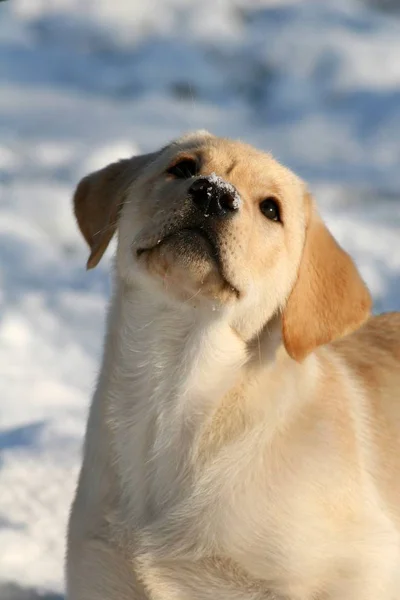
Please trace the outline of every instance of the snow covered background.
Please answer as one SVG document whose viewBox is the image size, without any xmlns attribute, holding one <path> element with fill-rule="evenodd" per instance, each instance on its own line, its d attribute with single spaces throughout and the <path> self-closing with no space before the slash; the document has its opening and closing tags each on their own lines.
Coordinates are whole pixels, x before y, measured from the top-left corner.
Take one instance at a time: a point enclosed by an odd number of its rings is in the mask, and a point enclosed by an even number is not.
<svg viewBox="0 0 400 600">
<path fill-rule="evenodd" d="M 98 367 L 109 286 L 108 259 L 90 274 L 85 272 L 86 249 L 72 218 L 70 200 L 74 185 L 82 175 L 120 157 L 155 148 L 188 129 L 207 128 L 216 133 L 242 138 L 270 151 L 309 181 L 332 231 L 353 255 L 373 292 L 377 310 L 400 309 L 400 15 L 380 13 L 360 0 L 199 0 L 11 0 L 0 4 L 0 582 L 61 592 L 65 523 L 76 477 L 87 405 Z M 5 587 L 0 589 L 0 600 L 5 599 Z"/>
</svg>

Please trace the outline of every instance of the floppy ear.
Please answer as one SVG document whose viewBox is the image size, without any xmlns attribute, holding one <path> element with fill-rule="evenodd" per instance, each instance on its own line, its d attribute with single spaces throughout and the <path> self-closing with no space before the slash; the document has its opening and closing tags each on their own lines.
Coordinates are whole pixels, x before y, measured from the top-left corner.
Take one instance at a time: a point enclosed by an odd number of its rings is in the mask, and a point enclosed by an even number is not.
<svg viewBox="0 0 400 600">
<path fill-rule="evenodd" d="M 90 255 L 86 265 L 89 270 L 98 264 L 115 232 L 119 213 L 124 201 L 126 192 L 131 184 L 150 160 L 157 155 L 153 153 L 122 160 L 111 164 L 104 168 L 88 175 L 81 180 L 76 189 L 73 200 L 75 214 L 81 232 L 90 248 Z"/>
<path fill-rule="evenodd" d="M 328 343 L 358 328 L 369 316 L 372 303 L 370 294 L 350 256 L 339 246 L 318 215 L 309 197 L 309 219 L 303 251 L 297 279 L 283 312 L 283 341 L 289 355 L 299 362 L 318 346 Z"/>
</svg>

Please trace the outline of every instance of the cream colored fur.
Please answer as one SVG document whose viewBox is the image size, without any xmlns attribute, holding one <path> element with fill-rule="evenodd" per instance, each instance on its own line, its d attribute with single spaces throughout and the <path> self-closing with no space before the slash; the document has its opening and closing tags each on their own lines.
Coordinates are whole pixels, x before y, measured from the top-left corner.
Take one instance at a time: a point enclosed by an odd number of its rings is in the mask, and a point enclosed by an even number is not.
<svg viewBox="0 0 400 600">
<path fill-rule="evenodd" d="M 86 178 L 77 189 L 74 208 L 82 231 L 91 248 L 89 266 L 96 266 L 115 229 L 118 233 L 114 291 L 109 315 L 103 362 L 88 421 L 82 469 L 69 525 L 67 567 L 67 598 L 75 600 L 400 600 L 400 315 L 369 318 L 370 297 L 350 258 L 338 247 L 318 217 L 302 182 L 270 157 L 242 144 L 199 132 L 175 142 L 158 153 L 118 163 Z M 201 157 L 200 174 L 216 173 L 237 187 L 242 203 L 238 216 L 212 227 L 218 240 L 220 269 L 206 250 L 197 251 L 187 239 L 163 238 L 195 217 L 188 203 L 188 182 L 166 174 L 167 168 L 183 155 Z M 279 200 L 284 223 L 271 223 L 258 211 L 261 199 L 272 196 Z"/>
</svg>

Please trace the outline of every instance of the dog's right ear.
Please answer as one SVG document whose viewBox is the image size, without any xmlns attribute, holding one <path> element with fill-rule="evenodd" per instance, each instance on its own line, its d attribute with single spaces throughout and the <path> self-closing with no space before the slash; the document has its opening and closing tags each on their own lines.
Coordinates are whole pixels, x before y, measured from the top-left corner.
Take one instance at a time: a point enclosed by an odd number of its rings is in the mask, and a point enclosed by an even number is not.
<svg viewBox="0 0 400 600">
<path fill-rule="evenodd" d="M 86 265 L 89 270 L 98 264 L 109 244 L 115 232 L 120 210 L 124 202 L 126 193 L 129 187 L 148 163 L 155 158 L 157 153 L 152 153 L 121 160 L 86 176 L 81 180 L 76 189 L 73 200 L 75 215 L 81 232 L 90 248 L 90 255 Z"/>
</svg>

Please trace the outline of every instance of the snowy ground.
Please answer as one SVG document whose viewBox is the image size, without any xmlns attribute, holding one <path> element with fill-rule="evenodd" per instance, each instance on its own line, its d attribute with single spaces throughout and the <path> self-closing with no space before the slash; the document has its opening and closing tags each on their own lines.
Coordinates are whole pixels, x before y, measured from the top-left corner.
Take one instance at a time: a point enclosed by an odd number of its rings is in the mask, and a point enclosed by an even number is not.
<svg viewBox="0 0 400 600">
<path fill-rule="evenodd" d="M 86 250 L 73 222 L 70 205 L 73 186 L 83 174 L 116 158 L 155 148 L 185 130 L 201 127 L 246 140 L 271 151 L 308 180 L 333 231 L 355 258 L 373 292 L 377 310 L 400 308 L 400 18 L 378 13 L 353 0 L 297 1 L 235 0 L 118 0 L 14 0 L 0 4 L 0 581 L 61 592 L 65 521 L 75 481 L 87 404 L 97 371 L 109 285 L 107 260 L 91 273 L 84 272 Z M 0 598 L 11 597 L 15 587 L 0 587 Z"/>
</svg>

